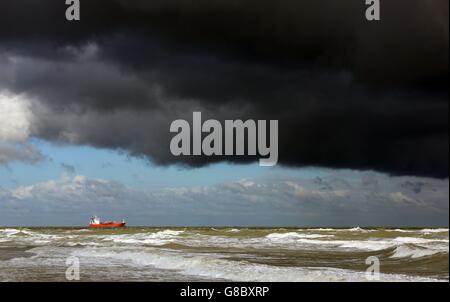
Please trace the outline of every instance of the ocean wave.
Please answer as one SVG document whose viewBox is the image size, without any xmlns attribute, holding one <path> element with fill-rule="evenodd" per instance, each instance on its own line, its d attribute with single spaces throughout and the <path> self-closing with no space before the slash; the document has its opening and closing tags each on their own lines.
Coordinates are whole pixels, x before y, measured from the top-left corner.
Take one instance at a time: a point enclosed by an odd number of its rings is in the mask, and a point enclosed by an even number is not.
<svg viewBox="0 0 450 302">
<path fill-rule="evenodd" d="M 368 229 L 364 229 L 358 226 L 358 227 L 351 228 L 347 230 L 344 231 L 355 232 L 372 232 L 376 230 Z"/>
<path fill-rule="evenodd" d="M 413 237 L 398 237 L 390 239 L 377 239 L 355 240 L 337 240 L 326 237 L 315 235 L 292 233 L 272 233 L 265 237 L 271 241 L 276 241 L 279 245 L 286 244 L 295 244 L 297 247 L 307 249 L 331 249 L 351 251 L 359 250 L 362 251 L 380 251 L 395 248 L 401 248 L 406 245 L 415 245 L 417 250 L 415 256 L 416 258 L 439 253 L 449 253 L 448 239 L 432 239 Z M 405 249 L 399 249 L 398 257 L 404 254 L 409 257 L 404 253 Z M 322 240 L 319 238 L 325 238 Z"/>
<path fill-rule="evenodd" d="M 227 230 L 227 232 L 232 233 L 236 233 L 240 232 L 240 230 L 235 228 L 231 228 L 233 229 Z"/>
<path fill-rule="evenodd" d="M 20 232 L 21 231 L 17 229 L 7 228 L 5 229 L 0 229 L 0 232 L 8 235 L 9 234 L 15 234 Z"/>
<path fill-rule="evenodd" d="M 156 234 L 160 236 L 177 236 L 185 232 L 182 230 L 173 230 L 167 229 L 169 230 L 160 231 L 154 234 Z"/>
<path fill-rule="evenodd" d="M 141 246 L 150 247 L 163 247 L 174 248 L 173 244 L 177 244 L 175 249 L 192 248 L 206 248 L 204 247 L 262 250 L 280 249 L 305 251 L 314 250 L 328 252 L 332 251 L 347 252 L 381 251 L 386 250 L 395 254 L 394 250 L 400 247 L 395 257 L 399 258 L 407 254 L 402 246 L 407 246 L 418 250 L 414 257 L 420 257 L 442 253 L 448 253 L 449 236 L 435 235 L 429 238 L 422 234 L 393 237 L 400 234 L 390 233 L 395 236 L 382 237 L 375 233 L 360 234 L 334 233 L 315 233 L 311 231 L 282 231 L 273 228 L 271 234 L 264 231 L 255 231 L 254 235 L 247 232 L 239 234 L 239 229 L 229 229 L 224 233 L 218 233 L 214 236 L 191 230 L 181 230 L 161 229 L 152 231 L 117 234 L 113 233 L 105 234 L 94 232 L 85 232 L 78 234 L 62 232 L 56 233 L 42 232 L 10 228 L 8 229 L 0 229 L 0 243 L 11 241 L 19 246 L 28 246 L 35 245 L 39 246 L 50 245 L 73 247 L 93 246 L 104 247 L 117 245 L 127 247 Z M 231 235 L 225 233 L 236 233 Z"/>
<path fill-rule="evenodd" d="M 391 232 L 411 233 L 423 233 L 427 234 L 436 233 L 442 233 L 449 232 L 449 229 L 443 228 L 437 228 L 435 229 L 431 228 L 428 228 L 424 229 L 420 229 L 422 230 L 416 229 L 386 229 L 386 231 Z"/>
<path fill-rule="evenodd" d="M 108 235 L 103 237 L 103 241 L 112 241 L 116 243 L 134 244 L 139 245 L 143 244 L 156 245 L 163 245 L 172 242 L 176 239 L 178 235 L 184 233 L 184 231 L 166 230 L 162 230 L 164 231 L 160 231 L 153 233 L 140 233 L 134 234 Z"/>
<path fill-rule="evenodd" d="M 365 281 L 364 270 L 359 271 L 367 255 L 376 255 L 383 261 L 387 261 L 407 267 L 409 276 L 399 275 L 382 275 L 381 281 L 422 281 L 411 275 L 424 275 L 445 279 L 445 274 L 438 267 L 448 265 L 449 240 L 448 233 L 436 232 L 430 235 L 417 228 L 416 233 L 404 232 L 364 232 L 359 230 L 348 232 L 349 228 L 333 232 L 323 232 L 304 229 L 242 229 L 229 227 L 216 232 L 209 232 L 202 228 L 171 229 L 157 228 L 131 228 L 116 230 L 95 230 L 66 232 L 68 229 L 24 229 L 14 228 L 0 229 L 0 246 L 13 254 L 7 259 L 0 261 L 0 281 L 9 278 L 7 273 L 14 273 L 19 268 L 30 268 L 31 274 L 45 268 L 49 273 L 64 271 L 65 259 L 71 255 L 79 256 L 83 267 L 83 272 L 91 281 L 97 278 L 112 280 L 189 280 L 202 281 L 206 280 L 257 281 Z M 23 254 L 24 251 L 31 252 L 33 256 Z M 103 268 L 108 268 L 108 276 Z M 344 259 L 341 266 L 339 259 Z M 432 260 L 433 266 L 427 265 Z M 115 268 L 121 268 L 117 273 Z"/>
<path fill-rule="evenodd" d="M 424 229 L 420 230 L 420 232 L 425 233 L 438 233 L 449 232 L 449 229 L 443 228 L 431 229 L 427 228 L 429 229 Z"/>
<path fill-rule="evenodd" d="M 7 236 L 8 237 L 23 235 L 32 235 L 32 233 L 28 230 L 24 229 L 20 229 L 8 228 L 6 229 L 0 229 L 0 233 Z"/>
<path fill-rule="evenodd" d="M 419 232 L 418 230 L 414 230 L 402 229 L 386 229 L 385 231 L 389 232 L 393 232 L 408 233 L 415 233 Z"/>
<path fill-rule="evenodd" d="M 85 228 L 83 229 L 68 230 L 63 233 L 71 234 L 74 233 L 76 234 L 77 233 L 88 233 L 93 231 L 92 229 Z"/>
<path fill-rule="evenodd" d="M 74 242 L 70 241 L 65 244 L 70 247 L 85 246 L 102 246 L 102 244 L 94 242 Z"/>
<path fill-rule="evenodd" d="M 380 251 L 395 248 L 407 244 L 413 244 L 417 245 L 421 248 L 436 250 L 443 253 L 448 252 L 448 239 L 435 239 L 415 237 L 376 238 L 358 239 L 341 239 L 336 235 L 326 234 L 307 234 L 295 232 L 288 232 L 284 233 L 276 232 L 268 234 L 263 237 L 240 237 L 216 236 L 201 234 L 195 234 L 189 233 L 184 236 L 175 235 L 157 232 L 152 234 L 120 235 L 111 235 L 104 239 L 119 243 L 134 245 L 140 245 L 161 246 L 169 243 L 173 243 L 188 247 L 204 247 L 266 249 L 278 248 L 292 250 L 319 250 L 328 251 L 332 250 L 341 251 Z"/>
<path fill-rule="evenodd" d="M 70 238 L 70 236 L 50 234 L 41 233 L 33 231 L 26 229 L 16 229 L 11 228 L 7 229 L 0 229 L 0 242 L 6 242 L 5 240 L 12 242 L 20 246 L 27 245 L 44 245 L 49 244 L 57 240 L 64 239 L 64 240 Z"/>
<path fill-rule="evenodd" d="M 372 232 L 377 230 L 371 229 L 365 229 L 358 226 L 357 227 L 349 228 L 309 228 L 305 230 L 308 231 L 318 231 L 337 232 Z M 301 231 L 301 229 L 298 230 Z"/>
<path fill-rule="evenodd" d="M 427 248 L 419 247 L 413 247 L 406 245 L 401 245 L 396 248 L 394 252 L 390 257 L 391 258 L 419 258 L 433 255 L 435 254 L 440 253 L 440 251 Z"/>
<path fill-rule="evenodd" d="M 101 251 L 97 249 L 83 249 L 85 250 L 73 252 L 74 256 L 81 257 L 102 259 L 106 261 L 109 259 L 119 260 L 139 266 L 150 266 L 160 269 L 173 270 L 180 274 L 187 275 L 198 276 L 212 279 L 249 282 L 253 281 L 272 282 L 292 282 L 299 281 L 303 282 L 326 281 L 367 281 L 364 272 L 355 271 L 343 269 L 322 267 L 309 268 L 307 267 L 279 267 L 263 264 L 258 264 L 241 261 L 228 260 L 223 258 L 192 255 L 183 255 L 169 252 L 163 253 L 159 251 L 148 252 L 122 251 Z M 380 274 L 380 281 L 438 281 L 433 279 L 409 276 L 397 274 Z"/>
<path fill-rule="evenodd" d="M 289 232 L 287 233 L 272 233 L 267 235 L 266 237 L 267 239 L 276 240 L 294 239 L 305 238 L 313 238 L 311 239 L 320 238 L 327 238 L 334 237 L 334 235 L 311 234 L 303 234 L 295 232 Z"/>
<path fill-rule="evenodd" d="M 403 243 L 420 244 L 437 243 L 441 242 L 442 243 L 449 243 L 449 240 L 447 239 L 432 239 L 413 237 L 397 237 L 392 240 L 394 242 Z"/>
</svg>

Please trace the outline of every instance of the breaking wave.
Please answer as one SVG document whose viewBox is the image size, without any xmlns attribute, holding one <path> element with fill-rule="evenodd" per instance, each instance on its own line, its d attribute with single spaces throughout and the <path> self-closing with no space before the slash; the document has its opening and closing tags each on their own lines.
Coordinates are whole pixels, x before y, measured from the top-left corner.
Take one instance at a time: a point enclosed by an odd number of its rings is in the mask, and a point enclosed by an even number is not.
<svg viewBox="0 0 450 302">
<path fill-rule="evenodd" d="M 403 245 L 396 247 L 394 253 L 389 257 L 394 258 L 418 258 L 433 255 L 439 253 L 439 251 L 437 250 L 429 249 L 416 246 Z"/>
<path fill-rule="evenodd" d="M 0 281 L 14 279 L 15 272 L 32 267 L 38 272 L 43 268 L 61 271 L 67 257 L 73 255 L 81 257 L 81 262 L 88 266 L 93 280 L 102 272 L 108 271 L 112 276 L 102 276 L 111 280 L 123 280 L 122 270 L 134 280 L 187 280 L 279 281 L 365 281 L 365 272 L 361 268 L 367 256 L 374 255 L 380 257 L 380 261 L 388 261 L 393 268 L 392 274 L 382 275 L 384 281 L 431 281 L 418 276 L 430 276 L 448 280 L 448 272 L 442 269 L 448 266 L 449 240 L 448 229 L 402 229 L 384 230 L 352 228 L 342 229 L 298 229 L 204 228 L 165 229 L 157 228 L 129 228 L 116 230 L 5 228 L 0 230 Z M 403 269 L 407 266 L 407 275 L 395 273 L 396 264 Z M 115 274 L 114 268 L 122 268 Z"/>
<path fill-rule="evenodd" d="M 104 236 L 102 240 L 105 241 L 112 241 L 116 243 L 135 244 L 163 245 L 174 241 L 176 237 L 185 231 L 165 230 L 163 231 L 159 231 L 155 233 L 141 233 L 135 234 L 129 235 L 131 234 L 114 235 Z"/>
<path fill-rule="evenodd" d="M 327 238 L 334 237 L 334 235 L 330 235 L 312 234 L 303 234 L 295 232 L 289 232 L 287 233 L 272 233 L 266 236 L 266 238 L 273 240 L 279 240 L 294 239 L 305 238 L 309 239 L 320 238 Z"/>
<path fill-rule="evenodd" d="M 150 266 L 160 269 L 173 270 L 180 274 L 198 276 L 214 279 L 223 280 L 239 281 L 286 282 L 347 281 L 367 281 L 365 273 L 351 270 L 319 267 L 279 267 L 262 264 L 257 264 L 240 261 L 227 260 L 222 258 L 193 255 L 180 255 L 176 253 L 167 253 L 155 252 L 149 253 L 126 251 L 122 252 L 100 251 L 96 249 L 84 249 L 86 250 L 76 252 L 72 255 L 79 257 L 96 258 L 100 258 L 104 260 L 113 259 L 131 262 L 139 266 Z M 434 279 L 408 276 L 399 274 L 381 274 L 380 280 L 387 281 L 437 281 Z"/>
</svg>

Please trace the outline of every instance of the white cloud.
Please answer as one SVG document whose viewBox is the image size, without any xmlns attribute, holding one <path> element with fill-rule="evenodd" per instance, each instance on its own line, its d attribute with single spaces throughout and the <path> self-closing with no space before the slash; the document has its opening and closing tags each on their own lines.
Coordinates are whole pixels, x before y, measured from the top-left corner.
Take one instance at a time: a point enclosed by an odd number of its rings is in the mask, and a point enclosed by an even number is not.
<svg viewBox="0 0 450 302">
<path fill-rule="evenodd" d="M 0 164 L 6 164 L 13 161 L 22 161 L 34 163 L 43 159 L 42 154 L 31 145 L 27 141 L 30 135 L 32 120 L 33 116 L 30 107 L 30 103 L 25 97 L 18 95 L 12 95 L 8 93 L 0 91 Z"/>
<path fill-rule="evenodd" d="M 16 95 L 10 95 L 0 91 L 0 141 L 3 141 L 17 143 L 23 143 L 29 138 L 32 115 L 29 102 L 24 97 Z"/>
<path fill-rule="evenodd" d="M 322 188 L 310 188 L 312 187 L 307 188 L 298 183 L 292 181 L 288 181 L 285 183 L 288 187 L 286 192 L 290 192 L 293 195 L 301 199 L 308 199 L 312 198 L 321 199 L 327 199 L 332 200 L 336 198 L 342 198 L 346 197 L 349 192 L 347 192 L 348 187 L 346 184 L 344 188 L 336 189 L 329 189 L 325 190 Z"/>
<path fill-rule="evenodd" d="M 393 193 L 389 193 L 388 196 L 391 200 L 397 203 L 400 203 L 414 205 L 420 206 L 425 205 L 424 203 L 420 201 L 408 196 L 401 192 L 391 192 Z"/>
<path fill-rule="evenodd" d="M 22 143 L 18 144 L 0 141 L 0 165 L 8 163 L 14 161 L 20 161 L 32 163 L 36 163 L 45 157 L 29 143 Z"/>
<path fill-rule="evenodd" d="M 78 217 L 82 221 L 92 214 L 119 215 L 144 224 L 158 222 L 162 224 L 224 224 L 259 225 L 263 224 L 332 225 L 405 225 L 443 223 L 448 222 L 448 206 L 449 184 L 448 179 L 444 180 L 407 177 L 393 177 L 378 173 L 370 174 L 362 172 L 345 173 L 345 181 L 338 181 L 342 173 L 335 172 L 321 179 L 287 178 L 258 178 L 242 181 L 230 182 L 212 186 L 190 187 L 176 187 L 153 191 L 134 189 L 113 181 L 102 179 L 93 179 L 80 175 L 51 180 L 28 186 L 23 186 L 10 190 L 4 190 L 0 197 L 0 222 L 3 216 L 18 212 L 47 215 L 50 221 L 55 213 L 64 213 L 69 216 Z M 417 185 L 410 184 L 420 184 L 421 190 L 417 191 Z M 378 183 L 374 187 L 367 182 Z"/>
</svg>

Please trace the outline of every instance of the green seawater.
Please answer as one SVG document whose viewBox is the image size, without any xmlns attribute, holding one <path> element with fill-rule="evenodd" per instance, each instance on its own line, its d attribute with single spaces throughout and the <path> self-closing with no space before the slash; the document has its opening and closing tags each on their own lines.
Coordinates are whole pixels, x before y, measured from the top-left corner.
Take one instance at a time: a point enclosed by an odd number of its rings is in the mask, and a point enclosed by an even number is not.
<svg viewBox="0 0 450 302">
<path fill-rule="evenodd" d="M 449 228 L 438 229 L 328 228 L 225 228 L 133 227 L 106 229 L 68 228 L 15 228 L 0 228 L 0 281 L 67 281 L 66 274 L 74 259 L 79 263 L 80 281 L 279 281 L 368 281 L 366 270 L 376 264 L 379 268 L 378 281 L 448 281 L 449 271 Z"/>
</svg>

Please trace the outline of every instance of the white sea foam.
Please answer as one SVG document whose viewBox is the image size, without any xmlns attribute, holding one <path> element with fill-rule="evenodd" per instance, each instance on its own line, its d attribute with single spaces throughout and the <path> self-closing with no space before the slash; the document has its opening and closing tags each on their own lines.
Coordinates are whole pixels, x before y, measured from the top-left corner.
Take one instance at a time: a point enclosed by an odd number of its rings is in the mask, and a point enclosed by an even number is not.
<svg viewBox="0 0 450 302">
<path fill-rule="evenodd" d="M 287 233 L 272 233 L 267 235 L 266 237 L 267 239 L 276 240 L 296 239 L 303 238 L 313 238 L 311 239 L 318 238 L 325 238 L 334 237 L 334 235 L 311 234 L 303 234 L 295 232 L 289 232 Z"/>
<path fill-rule="evenodd" d="M 393 232 L 409 233 L 416 233 L 419 231 L 415 230 L 399 229 L 387 229 L 384 231 Z"/>
<path fill-rule="evenodd" d="M 49 234 L 40 233 L 28 230 L 29 229 L 15 229 L 9 228 L 11 229 L 0 229 L 0 242 L 7 240 L 15 243 L 18 245 L 43 245 L 48 244 L 56 240 L 70 238 L 68 236 Z"/>
<path fill-rule="evenodd" d="M 18 234 L 22 231 L 21 230 L 8 228 L 9 229 L 0 229 L 0 233 L 2 233 L 8 237 Z"/>
<path fill-rule="evenodd" d="M 66 233 L 85 233 L 92 232 L 92 229 L 77 229 L 75 230 L 70 230 L 63 232 Z"/>
<path fill-rule="evenodd" d="M 29 236 L 45 236 L 44 234 L 40 234 L 26 229 L 4 229 L 3 231 L 9 236 L 15 236 L 13 237 L 19 236 L 24 237 L 24 235 Z"/>
<path fill-rule="evenodd" d="M 394 242 L 401 243 L 420 244 L 436 243 L 437 242 L 449 243 L 449 240 L 447 239 L 429 239 L 425 238 L 409 237 L 397 237 L 392 240 Z"/>
<path fill-rule="evenodd" d="M 185 232 L 181 230 L 163 230 L 165 231 L 160 231 L 154 234 L 158 234 L 160 236 L 177 236 Z"/>
<path fill-rule="evenodd" d="M 405 258 L 409 257 L 414 258 L 418 258 L 433 255 L 439 253 L 439 252 L 440 251 L 431 249 L 415 247 L 410 247 L 406 245 L 401 245 L 403 246 L 398 246 L 395 250 L 393 255 L 389 256 L 392 258 Z"/>
<path fill-rule="evenodd" d="M 286 281 L 302 281 L 306 282 L 315 281 L 367 281 L 364 272 L 353 271 L 343 269 L 319 267 L 320 268 L 294 267 L 278 267 L 269 265 L 249 263 L 244 261 L 236 261 L 202 255 L 192 255 L 186 254 L 182 255 L 177 253 L 156 251 L 149 252 L 119 251 L 102 251 L 98 249 L 85 249 L 81 251 L 76 251 L 72 254 L 77 257 L 96 258 L 105 261 L 109 259 L 118 259 L 125 262 L 140 266 L 149 266 L 161 269 L 174 270 L 180 274 L 186 275 L 199 276 L 211 279 L 239 281 L 267 281 L 271 282 Z M 381 281 L 433 281 L 433 279 L 390 274 L 381 274 Z"/>
<path fill-rule="evenodd" d="M 366 232 L 375 231 L 373 230 L 366 229 L 360 228 L 359 226 L 357 227 L 351 228 L 346 231 L 355 232 Z"/>
<path fill-rule="evenodd" d="M 307 249 L 311 248 L 324 249 L 332 249 L 354 251 L 354 250 L 369 251 L 379 251 L 391 248 L 403 247 L 406 244 L 412 244 L 418 246 L 418 249 L 429 251 L 427 252 L 417 253 L 415 257 L 425 256 L 429 254 L 442 253 L 448 253 L 448 239 L 432 239 L 412 237 L 398 237 L 391 239 L 375 239 L 377 238 L 361 240 L 330 240 L 328 235 L 317 235 L 301 234 L 290 232 L 292 233 L 273 233 L 266 236 L 266 238 L 279 244 L 290 244 L 294 243 L 298 248 L 303 248 Z"/>
<path fill-rule="evenodd" d="M 186 246 L 201 247 L 268 249 L 306 250 L 343 251 L 378 251 L 399 248 L 395 257 L 409 256 L 402 247 L 406 245 L 410 248 L 418 248 L 415 257 L 419 257 L 439 253 L 448 253 L 448 238 L 442 237 L 432 238 L 407 236 L 390 238 L 367 238 L 363 239 L 342 233 L 324 234 L 315 233 L 311 231 L 283 232 L 277 231 L 261 237 L 254 237 L 248 236 L 240 237 L 221 235 L 212 236 L 188 231 L 167 229 L 154 232 L 147 232 L 128 234 L 99 235 L 94 233 L 74 234 L 61 233 L 57 235 L 22 229 L 0 229 L 0 242 L 14 241 L 20 245 L 48 245 L 54 242 L 63 246 L 112 246 L 116 245 L 125 246 L 161 246 L 170 243 L 175 243 Z M 226 232 L 238 233 L 239 229 L 230 229 Z"/>
<path fill-rule="evenodd" d="M 227 232 L 233 233 L 237 233 L 241 231 L 238 229 L 233 228 L 233 229 L 228 230 Z"/>
<path fill-rule="evenodd" d="M 372 232 L 376 230 L 370 229 L 364 229 L 358 226 L 359 227 L 347 228 L 315 228 L 305 229 L 308 231 L 324 231 L 341 232 Z"/>
<path fill-rule="evenodd" d="M 386 229 L 386 231 L 391 232 L 414 233 L 422 233 L 426 234 L 437 233 L 442 233 L 449 232 L 449 229 L 447 228 L 426 228 L 424 229 L 419 230 L 417 229 Z"/>
<path fill-rule="evenodd" d="M 95 230 L 84 231 L 77 235 L 77 231 L 26 229 L 0 229 L 0 244 L 8 246 L 14 245 L 21 246 L 38 245 L 30 251 L 36 256 L 0 261 L 0 281 L 8 279 L 6 268 L 14 272 L 17 268 L 40 267 L 51 267 L 59 272 L 64 267 L 66 258 L 72 254 L 80 257 L 81 263 L 85 266 L 84 271 L 91 278 L 100 277 L 104 270 L 96 268 L 123 267 L 123 273 L 107 276 L 112 280 L 149 280 L 155 276 L 164 280 L 219 280 L 248 281 L 365 281 L 365 272 L 341 269 L 337 267 L 299 267 L 295 265 L 332 265 L 334 252 L 343 253 L 358 263 L 363 260 L 359 254 L 354 252 L 362 251 L 380 255 L 384 259 L 391 257 L 390 261 L 410 263 L 409 258 L 421 261 L 439 254 L 448 255 L 449 247 L 448 233 L 435 232 L 431 235 L 426 235 L 427 229 L 398 233 L 374 233 L 357 230 L 347 233 L 349 229 L 333 232 L 315 232 L 310 229 L 288 230 L 273 229 L 268 231 L 249 229 L 240 233 L 230 228 L 207 234 L 194 229 L 176 230 L 166 229 L 152 230 L 111 232 L 106 233 Z M 281 252 L 284 260 L 291 251 L 306 251 L 305 262 L 293 257 L 290 267 L 276 264 Z M 431 281 L 429 279 L 400 275 L 382 275 L 381 281 Z M 185 246 L 194 247 L 198 253 L 193 253 Z M 271 265 L 261 264 L 271 257 Z M 437 273 L 438 278 L 446 278 L 442 273 Z M 168 247 L 167 243 L 177 243 Z M 316 258 L 315 252 L 322 256 Z"/>
<path fill-rule="evenodd" d="M 438 233 L 449 232 L 449 230 L 450 229 L 446 228 L 428 229 L 430 228 L 426 229 L 423 229 L 419 231 L 425 233 Z"/>
<path fill-rule="evenodd" d="M 225 236 L 215 236 L 195 234 L 184 237 L 179 237 L 159 238 L 155 241 L 143 240 L 141 238 L 140 243 L 145 242 L 155 245 L 161 245 L 169 242 L 173 242 L 188 246 L 204 247 L 206 246 L 228 248 L 253 248 L 257 249 L 272 248 L 297 249 L 306 250 L 313 249 L 317 250 L 366 251 L 378 251 L 386 249 L 393 248 L 407 244 L 412 244 L 419 245 L 424 248 L 437 249 L 442 252 L 448 252 L 448 239 L 431 239 L 414 237 L 378 238 L 370 238 L 358 240 L 340 239 L 336 235 L 326 234 L 307 234 L 295 232 L 291 232 L 283 233 L 275 232 L 262 237 L 251 237 L 237 238 Z"/>
<path fill-rule="evenodd" d="M 132 244 L 141 245 L 139 244 L 159 245 L 163 245 L 175 241 L 178 235 L 182 234 L 185 231 L 165 230 L 164 231 L 160 231 L 153 233 L 139 233 L 135 234 L 109 235 L 103 237 L 103 241 L 112 241 L 116 243 Z"/>
</svg>

